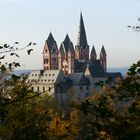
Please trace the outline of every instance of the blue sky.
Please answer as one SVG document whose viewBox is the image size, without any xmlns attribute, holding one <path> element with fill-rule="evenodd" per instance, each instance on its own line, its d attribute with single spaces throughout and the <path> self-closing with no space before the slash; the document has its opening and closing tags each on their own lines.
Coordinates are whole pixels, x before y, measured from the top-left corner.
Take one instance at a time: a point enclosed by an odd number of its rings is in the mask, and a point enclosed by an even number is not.
<svg viewBox="0 0 140 140">
<path fill-rule="evenodd" d="M 25 52 L 20 52 L 22 56 L 19 60 L 23 66 L 20 68 L 29 69 L 40 69 L 42 66 L 42 52 L 44 43 L 48 36 L 51 30 L 59 48 L 61 42 L 64 40 L 66 34 L 68 33 L 75 46 L 77 39 L 80 14 L 81 10 L 83 15 L 88 42 L 91 48 L 94 45 L 98 54 L 99 54 L 102 45 L 104 45 L 107 53 L 108 67 L 123 67 L 128 66 L 140 59 L 140 32 L 136 32 L 128 29 L 126 25 L 138 25 L 137 17 L 140 17 L 140 0 L 68 0 L 5 0 L 0 0 L 0 43 L 9 43 L 11 44 L 16 41 L 19 41 L 21 45 L 25 46 L 24 45 L 31 41 L 33 41 L 38 44 L 35 48 L 31 56 L 27 56 Z"/>
</svg>

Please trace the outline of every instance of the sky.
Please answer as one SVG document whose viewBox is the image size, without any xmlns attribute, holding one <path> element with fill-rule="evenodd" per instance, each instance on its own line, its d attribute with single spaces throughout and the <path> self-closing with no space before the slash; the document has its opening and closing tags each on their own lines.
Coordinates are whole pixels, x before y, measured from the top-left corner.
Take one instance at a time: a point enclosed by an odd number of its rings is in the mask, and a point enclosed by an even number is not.
<svg viewBox="0 0 140 140">
<path fill-rule="evenodd" d="M 23 46 L 27 45 L 30 41 L 38 43 L 34 48 L 34 50 L 30 56 L 26 55 L 26 51 L 19 52 L 21 58 L 17 60 L 16 58 L 12 58 L 7 56 L 6 60 L 11 61 L 15 59 L 21 63 L 21 69 L 41 69 L 43 61 L 42 54 L 44 43 L 48 36 L 51 31 L 59 47 L 61 42 L 63 41 L 67 33 L 69 34 L 70 38 L 75 46 L 77 42 L 78 31 L 80 18 L 80 13 L 81 11 L 83 16 L 86 32 L 87 38 L 90 49 L 94 46 L 98 55 L 99 55 L 102 45 L 105 47 L 107 55 L 107 64 L 109 68 L 115 68 L 129 66 L 140 59 L 140 33 L 127 28 L 127 25 L 139 25 L 140 23 L 137 19 L 140 17 L 140 0 L 0 0 L 0 44 L 5 43 L 13 44 L 16 41 L 20 42 L 20 45 Z"/>
</svg>

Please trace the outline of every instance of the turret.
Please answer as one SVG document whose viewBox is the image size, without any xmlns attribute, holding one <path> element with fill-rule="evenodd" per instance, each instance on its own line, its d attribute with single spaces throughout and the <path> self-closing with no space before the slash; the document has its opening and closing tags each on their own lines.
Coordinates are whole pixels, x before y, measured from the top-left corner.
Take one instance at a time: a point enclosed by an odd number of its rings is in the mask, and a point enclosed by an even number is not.
<svg viewBox="0 0 140 140">
<path fill-rule="evenodd" d="M 107 73 L 107 57 L 106 52 L 104 47 L 103 45 L 100 53 L 100 63 L 105 73 L 106 71 Z"/>
<path fill-rule="evenodd" d="M 93 45 L 90 56 L 92 61 L 96 60 L 97 58 L 96 50 L 95 49 Z"/>
<path fill-rule="evenodd" d="M 59 51 L 59 69 L 62 69 L 64 72 L 66 74 L 74 72 L 74 64 L 75 54 L 73 44 L 70 39 L 68 35 L 69 34 L 67 34 L 63 42 L 61 43 Z"/>
<path fill-rule="evenodd" d="M 50 33 L 46 41 L 45 42 L 43 53 L 43 59 L 44 63 L 43 64 L 44 70 L 48 69 L 51 70 L 58 69 L 58 51 L 57 44 L 52 34 L 53 33 Z"/>
</svg>

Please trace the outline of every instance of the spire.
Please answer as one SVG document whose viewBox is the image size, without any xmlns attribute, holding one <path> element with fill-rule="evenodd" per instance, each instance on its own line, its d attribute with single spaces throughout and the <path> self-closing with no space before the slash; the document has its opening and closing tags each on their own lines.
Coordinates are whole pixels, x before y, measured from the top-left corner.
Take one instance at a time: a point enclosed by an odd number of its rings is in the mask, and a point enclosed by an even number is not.
<svg viewBox="0 0 140 140">
<path fill-rule="evenodd" d="M 69 35 L 67 34 L 64 40 L 62 43 L 60 47 L 61 49 L 60 51 L 62 52 L 62 47 L 63 47 L 63 49 L 65 49 L 65 52 L 68 52 L 69 49 L 71 51 L 73 52 L 74 51 L 74 48 L 72 43 L 71 40 L 70 40 Z M 61 47 L 61 46 L 63 46 Z"/>
<path fill-rule="evenodd" d="M 64 42 L 70 42 L 70 39 L 68 34 L 67 34 L 64 40 Z"/>
<path fill-rule="evenodd" d="M 55 46 L 53 45 L 57 46 L 56 42 L 51 32 L 50 33 L 46 41 L 47 44 L 50 51 L 52 48 L 52 46 Z"/>
<path fill-rule="evenodd" d="M 97 58 L 96 50 L 95 49 L 93 45 L 90 56 L 92 58 L 90 59 L 96 60 Z"/>
<path fill-rule="evenodd" d="M 53 36 L 51 32 L 50 33 L 46 41 L 49 45 L 52 45 L 55 41 Z"/>
<path fill-rule="evenodd" d="M 106 52 L 104 46 L 102 46 L 101 53 L 106 56 Z"/>
<path fill-rule="evenodd" d="M 85 29 L 83 20 L 82 13 L 80 13 L 80 24 L 79 28 L 78 39 L 77 44 L 79 47 L 83 47 L 84 48 L 88 46 L 87 41 Z"/>
</svg>

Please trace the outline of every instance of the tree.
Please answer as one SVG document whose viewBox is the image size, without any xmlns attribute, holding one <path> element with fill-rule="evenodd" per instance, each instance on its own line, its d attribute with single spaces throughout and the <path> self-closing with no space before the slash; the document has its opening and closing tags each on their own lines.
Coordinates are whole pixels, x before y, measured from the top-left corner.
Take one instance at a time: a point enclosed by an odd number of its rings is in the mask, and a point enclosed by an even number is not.
<svg viewBox="0 0 140 140">
<path fill-rule="evenodd" d="M 86 100 L 81 102 L 81 104 L 77 106 L 77 110 L 78 108 L 81 113 L 79 117 L 79 123 L 78 121 L 80 132 L 79 130 L 78 138 L 81 139 L 106 139 L 111 140 L 109 139 L 118 140 L 129 140 L 133 139 L 135 140 L 140 139 L 140 121 L 139 123 L 140 115 L 140 61 L 136 62 L 138 63 L 132 65 L 129 69 L 126 77 L 116 83 L 111 87 L 104 85 L 102 91 L 96 95 L 87 99 Z"/>
</svg>

